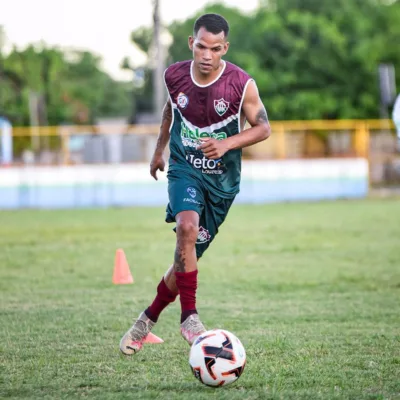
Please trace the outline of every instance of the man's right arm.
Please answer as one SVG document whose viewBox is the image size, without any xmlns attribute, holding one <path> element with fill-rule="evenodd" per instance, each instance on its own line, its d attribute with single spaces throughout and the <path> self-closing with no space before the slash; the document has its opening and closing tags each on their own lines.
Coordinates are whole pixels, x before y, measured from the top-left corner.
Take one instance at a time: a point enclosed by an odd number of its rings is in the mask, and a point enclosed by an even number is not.
<svg viewBox="0 0 400 400">
<path fill-rule="evenodd" d="M 172 119 L 172 109 L 170 101 L 168 100 L 165 105 L 163 111 L 161 124 L 156 146 L 150 165 L 150 173 L 153 178 L 157 180 L 157 170 L 164 171 L 165 163 L 163 157 L 163 153 L 167 144 L 168 144 L 170 137 L 170 127 Z"/>
<path fill-rule="evenodd" d="M 169 131 L 172 119 L 172 110 L 170 101 L 168 100 L 165 105 L 162 114 L 162 119 L 160 129 L 156 146 L 155 153 L 162 155 L 168 142 L 170 137 L 170 133 Z"/>
</svg>

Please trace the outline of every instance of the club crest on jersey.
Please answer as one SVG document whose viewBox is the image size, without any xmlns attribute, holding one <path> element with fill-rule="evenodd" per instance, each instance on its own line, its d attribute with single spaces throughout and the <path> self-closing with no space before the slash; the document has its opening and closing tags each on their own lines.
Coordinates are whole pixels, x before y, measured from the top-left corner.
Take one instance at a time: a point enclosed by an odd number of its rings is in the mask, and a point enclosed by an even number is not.
<svg viewBox="0 0 400 400">
<path fill-rule="evenodd" d="M 216 112 L 221 116 L 228 110 L 229 106 L 229 102 L 226 101 L 222 98 L 218 100 L 214 100 L 214 107 Z"/>
<path fill-rule="evenodd" d="M 187 106 L 189 102 L 189 100 L 187 96 L 182 92 L 181 91 L 177 97 L 177 104 L 178 104 L 180 108 L 185 109 Z"/>
</svg>

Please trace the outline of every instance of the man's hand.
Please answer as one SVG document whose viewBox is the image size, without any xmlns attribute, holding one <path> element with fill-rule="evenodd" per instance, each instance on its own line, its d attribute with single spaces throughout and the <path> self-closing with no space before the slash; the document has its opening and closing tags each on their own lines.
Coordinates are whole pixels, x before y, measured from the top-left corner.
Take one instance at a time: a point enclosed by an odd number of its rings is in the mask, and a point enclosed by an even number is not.
<svg viewBox="0 0 400 400">
<path fill-rule="evenodd" d="M 201 141 L 203 142 L 197 149 L 202 151 L 205 156 L 210 159 L 218 159 L 222 157 L 229 149 L 226 142 L 223 140 L 219 140 L 211 138 L 202 138 Z"/>
<path fill-rule="evenodd" d="M 164 171 L 165 166 L 165 162 L 163 158 L 162 154 L 157 154 L 155 153 L 152 158 L 150 165 L 150 173 L 152 177 L 156 180 L 158 180 L 157 175 L 157 170 Z"/>
</svg>

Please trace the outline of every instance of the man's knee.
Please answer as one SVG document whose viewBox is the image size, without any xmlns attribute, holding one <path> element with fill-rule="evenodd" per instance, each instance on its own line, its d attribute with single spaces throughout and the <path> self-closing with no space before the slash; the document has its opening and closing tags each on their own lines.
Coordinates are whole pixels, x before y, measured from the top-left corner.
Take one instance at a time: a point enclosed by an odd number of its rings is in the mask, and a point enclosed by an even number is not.
<svg viewBox="0 0 400 400">
<path fill-rule="evenodd" d="M 197 216 L 187 215 L 177 219 L 177 225 L 176 229 L 178 240 L 186 242 L 195 243 L 197 239 L 199 230 L 198 221 L 196 217 Z"/>
</svg>

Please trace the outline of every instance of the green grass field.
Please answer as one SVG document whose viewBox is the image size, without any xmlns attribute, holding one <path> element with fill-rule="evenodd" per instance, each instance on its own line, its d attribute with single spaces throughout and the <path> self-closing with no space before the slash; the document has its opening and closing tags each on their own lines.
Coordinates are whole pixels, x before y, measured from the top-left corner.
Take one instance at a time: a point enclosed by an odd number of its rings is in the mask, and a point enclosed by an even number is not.
<svg viewBox="0 0 400 400">
<path fill-rule="evenodd" d="M 238 335 L 247 350 L 248 362 L 242 377 L 230 387 L 214 389 L 204 386 L 192 376 L 188 363 L 189 348 L 179 334 L 179 301 L 164 312 L 153 332 L 166 340 L 163 344 L 146 346 L 142 352 L 130 359 L 120 355 L 118 346 L 120 338 L 140 311 L 153 299 L 159 279 L 172 260 L 174 245 L 172 225 L 164 224 L 164 208 L 89 210 L 0 212 L 0 288 L 1 292 L 0 365 L 0 398 L 68 399 L 84 397 L 105 399 L 400 399 L 400 200 L 367 200 L 318 203 L 242 206 L 234 205 L 218 236 L 200 263 L 198 301 L 200 315 L 208 328 L 224 328 Z M 111 283 L 115 251 L 119 246 L 125 250 L 135 281 L 134 285 L 115 285 Z"/>
</svg>

